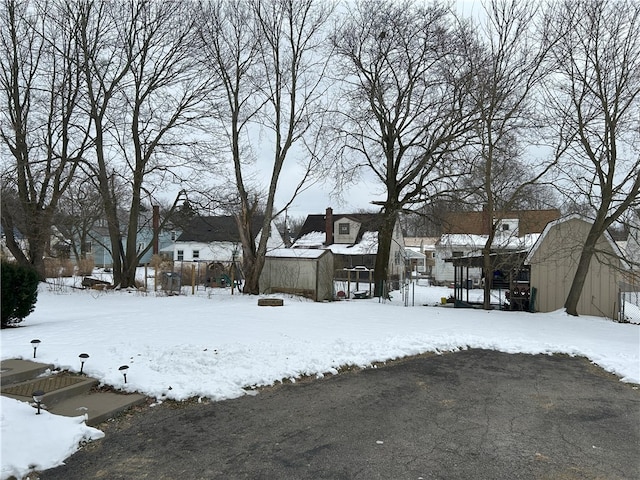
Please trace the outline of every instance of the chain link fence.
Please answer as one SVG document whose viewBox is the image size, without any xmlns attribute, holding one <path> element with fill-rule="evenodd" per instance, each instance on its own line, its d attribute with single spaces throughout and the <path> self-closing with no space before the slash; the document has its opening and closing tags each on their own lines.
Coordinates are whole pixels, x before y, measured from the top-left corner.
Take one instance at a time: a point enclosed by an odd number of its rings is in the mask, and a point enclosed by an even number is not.
<svg viewBox="0 0 640 480">
<path fill-rule="evenodd" d="M 618 305 L 620 305 L 618 321 L 628 323 L 640 324 L 640 285 L 636 285 L 624 283 L 620 287 Z"/>
</svg>

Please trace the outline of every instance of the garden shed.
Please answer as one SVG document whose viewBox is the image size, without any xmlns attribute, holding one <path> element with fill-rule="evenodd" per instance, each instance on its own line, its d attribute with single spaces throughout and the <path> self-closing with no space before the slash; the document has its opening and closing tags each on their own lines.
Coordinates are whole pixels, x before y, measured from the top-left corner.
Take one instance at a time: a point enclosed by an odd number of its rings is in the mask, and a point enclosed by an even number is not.
<svg viewBox="0 0 640 480">
<path fill-rule="evenodd" d="M 537 290 L 536 311 L 549 312 L 563 308 L 575 274 L 584 243 L 592 224 L 590 220 L 578 215 L 571 215 L 548 224 L 527 257 L 526 263 L 530 265 L 530 287 Z M 619 249 L 609 234 L 606 233 L 600 237 L 596 246 L 596 252 L 591 262 L 584 287 L 578 305 L 578 313 L 582 315 L 592 315 L 617 319 L 619 285 L 626 267 Z"/>
<path fill-rule="evenodd" d="M 305 296 L 316 301 L 332 300 L 334 295 L 333 281 L 334 269 L 333 255 L 331 251 L 323 249 L 282 248 L 272 250 L 266 253 L 265 264 L 260 277 L 260 291 L 265 294 L 276 293 L 287 293 Z"/>
</svg>

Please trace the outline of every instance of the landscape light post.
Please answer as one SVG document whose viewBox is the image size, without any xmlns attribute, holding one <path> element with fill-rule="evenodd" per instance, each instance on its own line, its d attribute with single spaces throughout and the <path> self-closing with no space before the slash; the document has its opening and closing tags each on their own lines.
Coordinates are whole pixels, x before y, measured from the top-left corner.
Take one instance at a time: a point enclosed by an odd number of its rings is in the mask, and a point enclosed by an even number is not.
<svg viewBox="0 0 640 480">
<path fill-rule="evenodd" d="M 83 367 L 85 362 L 89 357 L 90 356 L 86 353 L 82 353 L 78 356 L 81 360 L 81 365 L 80 374 L 83 374 Z"/>
<path fill-rule="evenodd" d="M 127 382 L 127 371 L 129 367 L 130 366 L 124 365 L 120 367 L 119 366 L 119 370 L 123 375 L 125 385 Z"/>
<path fill-rule="evenodd" d="M 30 342 L 33 348 L 33 357 L 35 360 L 36 356 L 36 352 L 37 348 L 41 342 L 42 341 L 38 339 L 34 339 Z"/>
<path fill-rule="evenodd" d="M 37 390 L 32 393 L 32 396 L 37 405 L 37 412 L 38 416 L 41 412 L 40 411 L 42 401 L 45 394 L 46 393 L 42 390 Z"/>
</svg>

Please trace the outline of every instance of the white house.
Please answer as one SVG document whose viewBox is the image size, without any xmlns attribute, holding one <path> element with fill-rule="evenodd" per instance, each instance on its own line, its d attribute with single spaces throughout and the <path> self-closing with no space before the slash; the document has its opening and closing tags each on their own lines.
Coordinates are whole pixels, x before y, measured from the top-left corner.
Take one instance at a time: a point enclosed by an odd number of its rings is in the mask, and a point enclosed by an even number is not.
<svg viewBox="0 0 640 480">
<path fill-rule="evenodd" d="M 404 237 L 405 249 L 407 254 L 408 266 L 411 272 L 415 275 L 433 277 L 435 264 L 436 247 L 439 237 Z"/>
<path fill-rule="evenodd" d="M 503 253 L 528 250 L 532 247 L 539 235 L 548 223 L 559 218 L 561 213 L 556 209 L 540 210 L 488 211 L 484 209 L 480 211 L 460 212 L 449 212 L 443 221 L 444 233 L 435 245 L 435 253 L 434 280 L 438 283 L 449 283 L 454 281 L 454 268 L 450 258 L 480 255 L 487 240 L 489 233 L 495 226 L 495 237 L 491 247 L 494 253 Z M 469 268 L 469 279 L 479 286 L 482 273 L 480 268 Z"/>
<path fill-rule="evenodd" d="M 482 250 L 488 239 L 488 235 L 454 234 L 443 234 L 436 245 L 434 275 L 434 280 L 439 283 L 449 283 L 454 281 L 454 268 L 452 263 L 446 260 L 457 257 L 482 256 Z M 502 231 L 498 232 L 494 238 L 491 248 L 493 252 L 507 252 L 528 251 L 535 243 L 539 235 L 534 233 L 521 236 L 512 236 L 514 230 L 510 230 L 511 234 Z M 474 267 L 469 269 L 469 278 L 477 286 L 481 285 L 482 269 Z"/>
<path fill-rule="evenodd" d="M 212 216 L 210 217 L 195 217 L 183 231 L 173 245 L 173 261 L 222 262 L 242 261 L 242 246 L 235 216 Z M 267 243 L 267 250 L 283 247 L 283 239 L 274 224 L 272 222 L 270 236 Z M 262 232 L 260 228 L 264 217 L 255 217 L 253 231 L 258 233 L 254 239 L 257 245 Z"/>
</svg>

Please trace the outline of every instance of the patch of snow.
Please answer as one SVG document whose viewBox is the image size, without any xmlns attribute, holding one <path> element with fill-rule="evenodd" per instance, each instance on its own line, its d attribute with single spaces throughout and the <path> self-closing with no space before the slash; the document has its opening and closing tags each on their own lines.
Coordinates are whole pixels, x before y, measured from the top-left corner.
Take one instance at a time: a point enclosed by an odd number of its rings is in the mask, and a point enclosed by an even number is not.
<svg viewBox="0 0 640 480">
<path fill-rule="evenodd" d="M 160 403 L 165 399 L 184 400 L 190 398 L 227 399 L 257 393 L 256 387 L 308 376 L 335 375 L 344 365 L 367 367 L 379 362 L 423 353 L 455 351 L 466 348 L 484 348 L 510 353 L 545 354 L 559 353 L 584 356 L 626 382 L 640 383 L 640 327 L 596 317 L 571 317 L 560 311 L 546 314 L 426 307 L 422 305 L 437 305 L 452 292 L 447 288 L 412 284 L 406 307 L 401 292 L 393 292 L 394 301 L 371 299 L 316 303 L 297 297 L 285 297 L 284 307 L 258 307 L 256 296 L 230 295 L 230 289 L 197 290 L 194 296 L 187 287 L 179 297 L 135 291 L 79 291 L 61 284 L 42 285 L 35 311 L 18 327 L 1 330 L 1 358 L 32 359 L 31 339 L 41 339 L 36 360 L 77 372 L 81 367 L 79 353 L 89 353 L 82 371 L 119 390 L 144 393 Z M 102 433 L 83 424 L 83 417 L 69 418 L 47 414 L 36 415 L 34 407 L 3 397 L 0 429 L 2 448 L 2 480 L 12 475 L 20 478 L 34 469 L 43 470 L 60 464 L 85 441 L 100 438 Z M 126 385 L 118 367 L 128 365 Z"/>
</svg>

